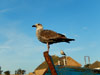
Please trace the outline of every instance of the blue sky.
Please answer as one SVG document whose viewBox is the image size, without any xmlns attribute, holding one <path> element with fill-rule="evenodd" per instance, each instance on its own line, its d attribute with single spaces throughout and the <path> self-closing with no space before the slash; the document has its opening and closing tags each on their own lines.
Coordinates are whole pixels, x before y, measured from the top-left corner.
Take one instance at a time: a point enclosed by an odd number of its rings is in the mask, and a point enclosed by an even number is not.
<svg viewBox="0 0 100 75">
<path fill-rule="evenodd" d="M 100 0 L 0 0 L 0 65 L 4 71 L 9 70 L 12 72 L 10 73 L 14 73 L 14 70 L 21 68 L 27 70 L 27 73 L 32 72 L 33 72 L 36 67 L 44 61 L 43 52 L 48 49 L 47 48 L 46 45 L 39 42 L 36 37 L 35 31 L 36 29 L 31 27 L 34 24 L 39 23 L 43 24 L 45 30 L 46 29 L 50 29 L 55 31 L 66 35 L 67 37 L 76 39 L 76 41 L 69 44 L 65 43 L 62 43 L 51 45 L 50 52 L 51 55 L 56 55 L 61 56 L 60 54 L 60 50 L 62 50 L 69 56 L 70 56 L 77 61 L 83 65 L 84 65 L 84 56 L 90 56 L 91 60 L 91 64 L 92 63 L 97 60 L 100 61 L 100 39 L 99 41 L 100 35 L 100 9 Z"/>
</svg>

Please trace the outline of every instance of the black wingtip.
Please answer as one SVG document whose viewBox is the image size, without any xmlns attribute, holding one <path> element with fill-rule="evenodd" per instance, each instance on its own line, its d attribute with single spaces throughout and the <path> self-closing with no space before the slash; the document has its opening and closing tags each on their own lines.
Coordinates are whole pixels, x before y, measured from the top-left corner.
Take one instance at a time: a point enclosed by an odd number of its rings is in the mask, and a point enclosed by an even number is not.
<svg viewBox="0 0 100 75">
<path fill-rule="evenodd" d="M 75 41 L 75 39 L 71 39 L 71 41 Z"/>
</svg>

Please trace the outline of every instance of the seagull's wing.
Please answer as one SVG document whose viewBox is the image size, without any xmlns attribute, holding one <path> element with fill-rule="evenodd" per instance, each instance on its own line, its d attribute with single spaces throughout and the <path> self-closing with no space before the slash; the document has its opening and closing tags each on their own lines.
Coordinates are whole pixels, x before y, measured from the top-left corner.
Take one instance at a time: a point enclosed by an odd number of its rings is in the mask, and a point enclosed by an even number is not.
<svg viewBox="0 0 100 75">
<path fill-rule="evenodd" d="M 51 30 L 43 30 L 40 35 L 41 35 L 41 37 L 45 39 L 50 39 L 48 40 L 53 39 L 51 40 L 55 39 L 62 38 L 67 38 L 62 34 L 60 34 L 55 32 Z"/>
</svg>

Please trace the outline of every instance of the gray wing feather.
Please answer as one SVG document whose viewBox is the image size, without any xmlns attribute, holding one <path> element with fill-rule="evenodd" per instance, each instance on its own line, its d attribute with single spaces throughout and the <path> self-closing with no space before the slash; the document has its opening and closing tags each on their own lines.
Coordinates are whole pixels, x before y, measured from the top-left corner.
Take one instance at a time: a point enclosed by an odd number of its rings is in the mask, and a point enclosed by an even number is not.
<svg viewBox="0 0 100 75">
<path fill-rule="evenodd" d="M 57 33 L 51 30 L 43 30 L 40 35 L 41 35 L 42 38 L 47 39 L 53 39 L 62 38 L 66 38 L 64 35 Z"/>
</svg>

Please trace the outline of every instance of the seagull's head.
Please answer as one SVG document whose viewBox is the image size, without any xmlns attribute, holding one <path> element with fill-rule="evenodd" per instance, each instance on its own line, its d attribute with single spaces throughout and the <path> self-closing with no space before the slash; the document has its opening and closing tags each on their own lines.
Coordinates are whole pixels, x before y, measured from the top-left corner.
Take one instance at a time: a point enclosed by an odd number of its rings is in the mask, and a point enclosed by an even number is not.
<svg viewBox="0 0 100 75">
<path fill-rule="evenodd" d="M 34 24 L 36 25 L 32 25 L 32 27 L 36 27 L 38 29 L 43 29 L 43 28 L 42 24 Z"/>
<path fill-rule="evenodd" d="M 60 50 L 61 55 L 66 55 L 62 49 L 61 52 Z"/>
</svg>

